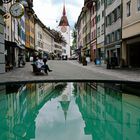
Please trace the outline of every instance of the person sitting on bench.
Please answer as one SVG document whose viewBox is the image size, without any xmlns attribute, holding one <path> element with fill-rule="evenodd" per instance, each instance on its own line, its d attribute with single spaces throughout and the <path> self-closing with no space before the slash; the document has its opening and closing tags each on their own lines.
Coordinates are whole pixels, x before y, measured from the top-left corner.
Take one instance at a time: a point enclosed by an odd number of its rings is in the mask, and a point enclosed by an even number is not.
<svg viewBox="0 0 140 140">
<path fill-rule="evenodd" d="M 36 58 L 36 62 L 35 63 L 38 69 L 43 70 L 44 70 L 44 71 L 47 75 L 49 70 L 50 73 L 52 70 L 50 70 L 49 66 L 45 63 L 43 62 L 42 58 L 37 56 Z"/>
</svg>

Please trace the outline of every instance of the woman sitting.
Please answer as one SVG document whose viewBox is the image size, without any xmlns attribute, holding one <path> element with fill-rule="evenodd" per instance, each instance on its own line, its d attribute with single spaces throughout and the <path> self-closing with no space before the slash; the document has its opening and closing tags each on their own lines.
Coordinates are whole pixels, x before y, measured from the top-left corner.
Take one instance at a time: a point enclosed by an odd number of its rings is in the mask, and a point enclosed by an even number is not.
<svg viewBox="0 0 140 140">
<path fill-rule="evenodd" d="M 47 75 L 49 70 L 50 73 L 52 70 L 50 70 L 49 66 L 45 63 L 48 61 L 43 62 L 42 58 L 40 57 L 36 57 L 36 62 L 35 63 L 38 69 L 43 70 L 44 70 L 44 71 Z"/>
</svg>

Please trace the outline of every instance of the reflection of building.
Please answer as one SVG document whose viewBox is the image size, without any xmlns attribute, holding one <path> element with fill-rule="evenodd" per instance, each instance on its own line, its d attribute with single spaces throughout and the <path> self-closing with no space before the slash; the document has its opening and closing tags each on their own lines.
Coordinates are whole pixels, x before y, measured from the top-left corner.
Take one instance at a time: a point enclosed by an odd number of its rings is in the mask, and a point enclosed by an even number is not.
<svg viewBox="0 0 140 140">
<path fill-rule="evenodd" d="M 72 84 L 73 83 L 67 83 L 67 85 L 63 91 L 60 97 L 60 102 L 62 109 L 64 113 L 65 120 L 66 122 L 67 114 L 68 110 L 71 98 L 72 90 L 71 92 Z"/>
<path fill-rule="evenodd" d="M 67 95 L 66 94 L 62 94 L 61 97 L 62 97 L 60 101 L 61 106 L 64 113 L 65 121 L 67 117 L 68 107 L 69 109 L 70 100 L 69 100 Z"/>
<path fill-rule="evenodd" d="M 91 84 L 84 84 L 78 83 L 77 85 L 77 89 L 81 89 L 79 91 L 79 97 L 77 94 L 76 102 L 82 115 L 82 117 L 85 122 L 85 128 L 84 130 L 86 135 L 92 135 L 93 140 L 108 139 L 118 140 L 125 139 L 134 139 L 139 140 L 140 138 L 140 98 L 132 95 L 125 94 L 121 94 L 119 90 L 115 89 L 115 85 L 113 84 L 102 84 L 104 85 L 97 84 L 97 88 L 95 89 L 90 87 Z"/>
<path fill-rule="evenodd" d="M 140 102 L 139 100 L 140 98 L 136 96 L 131 97 L 133 96 L 127 94 L 123 94 L 122 98 L 123 102 L 122 106 L 123 108 L 122 107 L 123 111 L 123 120 L 124 124 L 123 131 L 123 135 L 124 139 L 129 139 L 127 138 L 132 139 L 139 140 L 140 138 Z M 130 125 L 133 124 L 135 125 Z M 129 133 L 129 137 L 128 135 Z"/>
<path fill-rule="evenodd" d="M 41 87 L 37 84 L 18 85 L 14 85 L 0 86 L 0 132 L 0 139 L 19 139 L 24 138 L 28 140 L 35 138 L 35 131 L 36 127 L 35 120 L 40 108 L 53 96 L 50 94 L 49 93 L 53 90 L 53 86 L 50 82 L 50 84 L 43 84 L 42 87 Z M 37 88 L 42 88 L 42 90 L 44 85 L 44 92 L 37 92 L 39 91 Z M 38 103 L 38 98 L 40 94 L 43 95 L 39 101 Z M 48 96 L 49 96 L 49 98 L 45 98 Z M 11 93 L 10 91 L 11 88 Z"/>
</svg>

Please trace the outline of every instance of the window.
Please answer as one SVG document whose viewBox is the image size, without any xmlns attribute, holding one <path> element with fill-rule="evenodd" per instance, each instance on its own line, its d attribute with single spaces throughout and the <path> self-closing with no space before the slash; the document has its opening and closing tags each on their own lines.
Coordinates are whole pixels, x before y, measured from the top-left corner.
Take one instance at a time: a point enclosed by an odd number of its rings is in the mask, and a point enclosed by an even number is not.
<svg viewBox="0 0 140 140">
<path fill-rule="evenodd" d="M 94 33 L 93 37 L 95 40 L 96 36 L 96 30 L 93 31 Z"/>
<path fill-rule="evenodd" d="M 93 12 L 92 13 L 94 16 L 95 10 L 95 4 L 92 9 Z"/>
<path fill-rule="evenodd" d="M 114 31 L 111 35 L 111 42 L 114 42 L 115 38 L 114 35 Z"/>
<path fill-rule="evenodd" d="M 127 8 L 126 11 L 127 9 L 126 13 L 128 18 L 131 14 L 131 1 L 130 1 L 128 2 L 127 3 Z"/>
<path fill-rule="evenodd" d="M 121 30 L 120 29 L 116 31 L 115 34 L 115 40 L 117 41 L 121 39 Z"/>
<path fill-rule="evenodd" d="M 104 9 L 102 12 L 102 17 L 104 17 Z"/>
<path fill-rule="evenodd" d="M 110 35 L 111 34 L 107 35 L 106 39 L 106 43 L 109 44 L 110 42 Z"/>
<path fill-rule="evenodd" d="M 97 12 L 100 8 L 100 1 L 98 1 L 97 4 Z"/>
<path fill-rule="evenodd" d="M 126 116 L 126 124 L 129 129 L 130 127 L 130 113 L 127 113 Z"/>
<path fill-rule="evenodd" d="M 111 25 L 111 15 L 108 15 L 106 20 L 106 24 L 107 26 Z"/>
<path fill-rule="evenodd" d="M 112 24 L 115 20 L 115 17 L 114 10 L 111 14 L 111 22 Z"/>
<path fill-rule="evenodd" d="M 97 18 L 97 23 L 100 22 L 100 15 L 98 15 Z"/>
<path fill-rule="evenodd" d="M 101 30 L 101 34 L 104 34 L 104 24 L 102 24 Z"/>
<path fill-rule="evenodd" d="M 137 122 L 137 134 L 139 134 L 140 136 L 140 119 L 138 119 Z"/>
<path fill-rule="evenodd" d="M 139 12 L 140 10 L 140 0 L 137 0 L 137 4 L 138 8 L 137 6 Z"/>
<path fill-rule="evenodd" d="M 104 3 L 104 0 L 101 0 L 101 5 L 105 4 Z"/>
<path fill-rule="evenodd" d="M 113 0 L 106 0 L 106 4 L 107 6 L 111 4 Z"/>
<path fill-rule="evenodd" d="M 100 27 L 98 27 L 97 31 L 97 35 L 99 38 L 100 34 Z"/>
<path fill-rule="evenodd" d="M 121 17 L 121 8 L 120 5 L 117 9 L 117 19 Z"/>
</svg>

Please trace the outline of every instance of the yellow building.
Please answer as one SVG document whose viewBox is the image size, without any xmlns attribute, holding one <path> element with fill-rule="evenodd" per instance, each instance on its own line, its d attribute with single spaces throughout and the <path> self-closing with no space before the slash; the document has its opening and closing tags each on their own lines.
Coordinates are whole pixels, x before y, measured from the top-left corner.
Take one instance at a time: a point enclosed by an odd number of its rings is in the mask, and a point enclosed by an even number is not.
<svg viewBox="0 0 140 140">
<path fill-rule="evenodd" d="M 122 36 L 123 41 L 122 46 L 122 58 L 124 65 L 131 67 L 140 67 L 139 55 L 140 53 L 140 0 L 123 0 L 123 19 Z"/>
<path fill-rule="evenodd" d="M 29 61 L 30 55 L 31 57 L 35 48 L 35 25 L 34 12 L 32 8 L 30 10 L 28 9 L 25 10 L 26 12 L 25 18 L 26 16 L 25 21 L 25 31 L 26 39 L 25 43 L 26 51 L 26 61 Z"/>
</svg>

